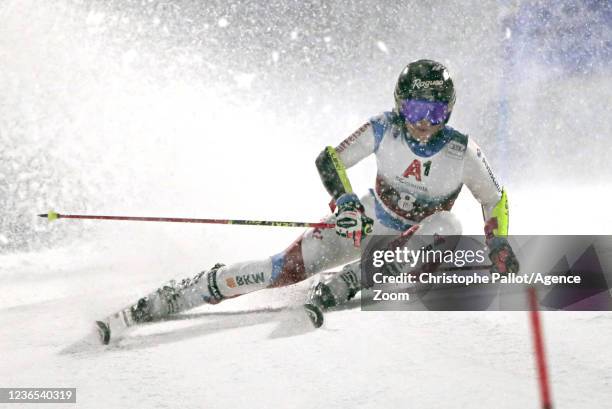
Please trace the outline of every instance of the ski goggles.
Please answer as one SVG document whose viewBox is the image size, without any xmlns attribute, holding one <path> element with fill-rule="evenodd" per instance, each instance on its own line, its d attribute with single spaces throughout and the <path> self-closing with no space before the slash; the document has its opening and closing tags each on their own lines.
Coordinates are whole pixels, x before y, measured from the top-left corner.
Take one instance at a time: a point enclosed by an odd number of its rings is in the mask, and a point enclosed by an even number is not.
<svg viewBox="0 0 612 409">
<path fill-rule="evenodd" d="M 407 121 L 414 124 L 422 120 L 428 120 L 433 125 L 438 125 L 444 122 L 448 115 L 448 103 L 444 102 L 437 102 L 409 99 L 401 101 L 400 111 L 401 113 Z"/>
</svg>

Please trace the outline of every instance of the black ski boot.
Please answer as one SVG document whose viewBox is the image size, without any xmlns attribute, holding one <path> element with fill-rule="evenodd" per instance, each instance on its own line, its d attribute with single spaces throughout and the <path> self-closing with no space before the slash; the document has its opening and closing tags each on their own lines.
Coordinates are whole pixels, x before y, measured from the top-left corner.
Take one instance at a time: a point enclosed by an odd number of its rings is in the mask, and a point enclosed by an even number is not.
<svg viewBox="0 0 612 409">
<path fill-rule="evenodd" d="M 351 265 L 347 265 L 341 273 L 326 273 L 322 274 L 319 280 L 314 283 L 309 292 L 307 301 L 304 307 L 315 328 L 322 327 L 324 320 L 323 311 L 346 302 L 354 297 L 359 290 L 359 280 L 356 274 L 351 267 Z"/>
</svg>

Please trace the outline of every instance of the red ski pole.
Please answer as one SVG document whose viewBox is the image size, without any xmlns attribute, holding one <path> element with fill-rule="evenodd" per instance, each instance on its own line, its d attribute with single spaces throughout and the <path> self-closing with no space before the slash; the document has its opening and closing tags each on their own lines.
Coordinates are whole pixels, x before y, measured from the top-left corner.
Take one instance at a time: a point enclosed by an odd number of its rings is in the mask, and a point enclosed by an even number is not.
<svg viewBox="0 0 612 409">
<path fill-rule="evenodd" d="M 528 297 L 529 301 L 531 322 L 534 344 L 536 361 L 539 378 L 539 383 L 542 406 L 542 409 L 553 409 L 552 403 L 547 368 L 544 344 L 538 305 L 536 290 L 533 286 L 528 289 Z"/>
<path fill-rule="evenodd" d="M 290 227 L 335 228 L 335 224 L 320 222 L 304 222 L 282 221 L 256 220 L 217 219 L 187 218 L 155 217 L 112 216 L 104 215 L 93 215 L 61 214 L 51 211 L 46 214 L 39 214 L 38 217 L 46 218 L 51 221 L 59 219 L 106 220 L 131 221 L 162 222 L 185 223 L 220 224 L 242 225 L 261 226 Z"/>
</svg>

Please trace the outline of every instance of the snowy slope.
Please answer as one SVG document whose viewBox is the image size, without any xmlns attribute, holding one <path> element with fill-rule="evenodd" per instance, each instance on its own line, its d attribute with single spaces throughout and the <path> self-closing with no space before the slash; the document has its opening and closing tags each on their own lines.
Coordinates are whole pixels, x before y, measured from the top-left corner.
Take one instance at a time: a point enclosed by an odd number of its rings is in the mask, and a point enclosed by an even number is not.
<svg viewBox="0 0 612 409">
<path fill-rule="evenodd" d="M 537 408 L 539 402 L 527 313 L 407 312 L 361 312 L 356 303 L 355 308 L 329 313 L 324 329 L 312 331 L 299 313 L 269 311 L 265 309 L 298 303 L 303 296 L 305 284 L 279 290 L 268 290 L 188 312 L 184 317 L 135 329 L 107 347 L 100 347 L 88 333 L 93 319 L 114 310 L 167 279 L 176 277 L 154 254 L 167 251 L 160 242 L 151 241 L 126 247 L 108 243 L 103 255 L 94 248 L 77 247 L 24 256 L 2 256 L 2 270 L 0 324 L 3 329 L 0 383 L 4 386 L 52 386 L 77 387 L 78 407 L 91 408 L 126 407 L 271 407 L 338 408 L 423 407 L 450 408 L 462 407 Z M 608 313 L 544 313 L 545 334 L 550 360 L 553 395 L 558 408 L 603 408 L 612 382 L 612 354 L 608 346 L 612 333 L 612 316 Z M 463 195 L 458 211 L 473 200 Z M 527 226 L 524 215 L 514 215 Z M 134 252 L 143 252 L 143 257 L 133 257 Z M 584 226 L 585 233 L 596 226 Z M 257 232 L 244 233 L 254 237 Z"/>
</svg>

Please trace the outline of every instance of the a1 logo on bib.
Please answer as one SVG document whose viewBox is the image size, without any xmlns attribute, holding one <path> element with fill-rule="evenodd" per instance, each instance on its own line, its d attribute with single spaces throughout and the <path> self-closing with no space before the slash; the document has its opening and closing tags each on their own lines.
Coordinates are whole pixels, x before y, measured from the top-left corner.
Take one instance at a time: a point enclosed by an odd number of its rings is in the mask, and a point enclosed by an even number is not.
<svg viewBox="0 0 612 409">
<path fill-rule="evenodd" d="M 424 175 L 429 176 L 432 164 L 432 161 L 428 161 L 421 165 L 421 163 L 418 159 L 414 159 L 410 165 L 405 170 L 402 175 L 404 178 L 408 178 L 412 175 L 419 183 L 422 179 L 421 175 L 423 166 L 424 170 Z"/>
</svg>

